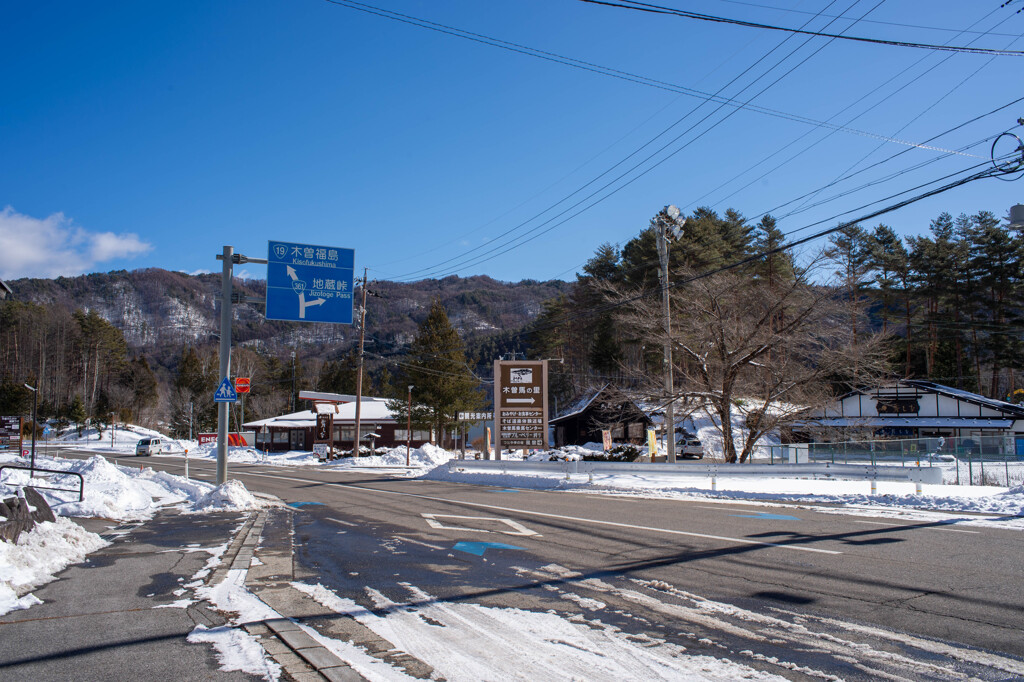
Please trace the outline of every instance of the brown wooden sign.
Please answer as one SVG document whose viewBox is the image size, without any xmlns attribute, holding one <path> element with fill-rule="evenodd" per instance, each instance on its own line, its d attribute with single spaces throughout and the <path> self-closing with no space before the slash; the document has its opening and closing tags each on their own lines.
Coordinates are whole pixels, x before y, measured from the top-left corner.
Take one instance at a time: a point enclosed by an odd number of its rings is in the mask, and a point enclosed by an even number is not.
<svg viewBox="0 0 1024 682">
<path fill-rule="evenodd" d="M 548 449 L 547 361 L 495 361 L 495 421 L 496 457 L 500 459 L 502 448 Z"/>
<path fill-rule="evenodd" d="M 318 414 L 316 420 L 316 426 L 314 436 L 314 442 L 328 443 L 332 441 L 333 421 L 333 414 L 327 413 L 322 414 Z"/>
</svg>

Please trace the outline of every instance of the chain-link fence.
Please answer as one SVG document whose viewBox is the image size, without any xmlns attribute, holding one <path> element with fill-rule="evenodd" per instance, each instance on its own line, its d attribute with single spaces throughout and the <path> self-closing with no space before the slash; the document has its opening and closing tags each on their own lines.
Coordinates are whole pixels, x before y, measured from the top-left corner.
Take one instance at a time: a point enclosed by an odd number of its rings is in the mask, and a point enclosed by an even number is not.
<svg viewBox="0 0 1024 682">
<path fill-rule="evenodd" d="M 986 436 L 977 437 L 896 439 L 778 445 L 768 447 L 770 463 L 828 462 L 843 464 L 869 464 L 911 466 L 937 466 L 944 470 L 944 483 L 959 485 L 990 485 L 1011 487 L 1024 484 L 1024 440 L 1009 436 Z"/>
</svg>

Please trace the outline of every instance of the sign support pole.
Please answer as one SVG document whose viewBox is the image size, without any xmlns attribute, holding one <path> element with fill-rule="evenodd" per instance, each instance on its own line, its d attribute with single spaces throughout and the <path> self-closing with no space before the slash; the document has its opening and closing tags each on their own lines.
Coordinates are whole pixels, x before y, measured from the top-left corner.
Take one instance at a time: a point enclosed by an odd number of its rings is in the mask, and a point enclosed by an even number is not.
<svg viewBox="0 0 1024 682">
<path fill-rule="evenodd" d="M 501 460 L 502 446 L 501 431 L 501 417 L 503 410 L 500 402 L 501 398 L 497 390 L 494 397 L 494 411 L 495 447 L 494 460 Z M 501 380 L 501 360 L 494 360 L 494 370 L 495 384 L 496 388 L 500 386 Z"/>
<path fill-rule="evenodd" d="M 232 317 L 232 293 L 233 261 L 234 253 L 233 246 L 224 246 L 222 255 L 217 257 L 223 261 L 222 269 L 219 360 L 220 364 L 219 374 L 222 380 L 228 377 L 230 373 L 231 327 Z M 217 475 L 216 479 L 217 485 L 222 485 L 227 480 L 227 452 L 229 403 L 223 402 L 218 404 Z"/>
</svg>

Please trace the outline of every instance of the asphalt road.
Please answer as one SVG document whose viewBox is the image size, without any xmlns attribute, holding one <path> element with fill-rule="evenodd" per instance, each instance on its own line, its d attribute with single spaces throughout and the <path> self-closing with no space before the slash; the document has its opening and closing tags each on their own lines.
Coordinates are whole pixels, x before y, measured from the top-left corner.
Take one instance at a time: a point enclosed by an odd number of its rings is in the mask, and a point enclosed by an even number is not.
<svg viewBox="0 0 1024 682">
<path fill-rule="evenodd" d="M 907 679 L 1024 679 L 1024 565 L 1024 535 L 1015 531 L 818 512 L 799 507 L 644 499 L 573 493 L 514 490 L 439 482 L 395 479 L 369 472 L 342 472 L 313 468 L 230 465 L 229 475 L 252 489 L 276 495 L 294 507 L 295 558 L 338 593 L 370 606 L 366 592 L 370 587 L 398 603 L 415 603 L 408 586 L 443 600 L 556 612 L 610 624 L 639 637 L 682 644 L 691 653 L 724 656 L 795 679 L 810 679 L 822 672 L 848 679 L 877 679 L 883 676 Z M 117 458 L 117 462 L 183 473 L 183 459 L 136 457 Z M 214 464 L 190 462 L 191 476 L 212 481 Z"/>
</svg>

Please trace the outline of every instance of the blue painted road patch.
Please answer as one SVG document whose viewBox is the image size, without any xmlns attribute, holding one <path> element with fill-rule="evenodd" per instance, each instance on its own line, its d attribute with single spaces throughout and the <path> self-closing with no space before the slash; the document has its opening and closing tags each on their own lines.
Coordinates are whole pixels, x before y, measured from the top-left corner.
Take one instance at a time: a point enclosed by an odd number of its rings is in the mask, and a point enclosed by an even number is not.
<svg viewBox="0 0 1024 682">
<path fill-rule="evenodd" d="M 734 514 L 729 516 L 737 517 L 776 520 L 787 520 L 800 521 L 801 519 L 794 516 L 761 512 L 762 513 L 746 514 L 740 515 Z"/>
<path fill-rule="evenodd" d="M 483 556 L 484 552 L 489 548 L 522 550 L 526 548 L 502 543 L 484 542 L 458 542 L 453 547 L 454 550 L 465 552 L 478 556 Z"/>
<path fill-rule="evenodd" d="M 287 506 L 298 509 L 308 506 L 324 506 L 324 503 L 312 502 L 296 502 L 292 503 L 288 503 Z"/>
</svg>

